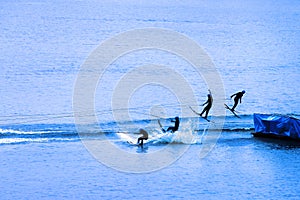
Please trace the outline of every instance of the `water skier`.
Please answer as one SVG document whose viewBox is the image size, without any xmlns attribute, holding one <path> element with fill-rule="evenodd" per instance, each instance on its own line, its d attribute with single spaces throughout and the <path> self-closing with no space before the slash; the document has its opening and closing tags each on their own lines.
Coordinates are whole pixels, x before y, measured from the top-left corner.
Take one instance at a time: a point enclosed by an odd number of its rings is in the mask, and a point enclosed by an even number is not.
<svg viewBox="0 0 300 200">
<path fill-rule="evenodd" d="M 143 146 L 143 142 L 144 140 L 148 140 L 148 134 L 144 129 L 140 129 L 139 132 L 139 134 L 142 134 L 142 136 L 138 138 L 138 139 L 137 143 L 142 146 Z"/>
<path fill-rule="evenodd" d="M 165 132 L 171 131 L 173 133 L 177 131 L 179 127 L 180 121 L 179 122 L 179 117 L 175 117 L 175 119 L 170 121 L 175 123 L 174 126 L 168 127 L 168 129 L 166 130 L 165 131 L 162 127 L 162 131 Z"/>
<path fill-rule="evenodd" d="M 207 101 L 201 105 L 204 106 L 206 104 L 207 104 L 204 108 L 203 110 L 199 115 L 205 119 L 207 119 L 208 114 L 212 106 L 213 100 L 212 95 L 210 89 L 209 91 L 208 89 L 209 93 L 207 96 Z M 205 113 L 204 112 L 206 112 L 205 115 L 205 117 L 201 116 Z"/>
<path fill-rule="evenodd" d="M 239 101 L 241 104 L 241 100 L 244 94 L 245 94 L 245 90 L 243 90 L 243 91 L 235 93 L 236 94 L 231 95 L 231 98 L 234 97 L 234 104 L 232 108 L 230 109 L 234 112 L 235 109 L 238 104 Z"/>
</svg>

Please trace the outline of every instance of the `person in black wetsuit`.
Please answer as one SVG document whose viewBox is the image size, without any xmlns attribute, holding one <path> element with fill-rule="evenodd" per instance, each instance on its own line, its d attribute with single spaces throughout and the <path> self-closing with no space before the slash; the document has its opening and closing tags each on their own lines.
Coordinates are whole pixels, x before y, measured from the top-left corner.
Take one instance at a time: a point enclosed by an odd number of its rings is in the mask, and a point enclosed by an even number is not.
<svg viewBox="0 0 300 200">
<path fill-rule="evenodd" d="M 208 114 L 210 109 L 211 109 L 213 101 L 212 95 L 210 89 L 209 91 L 208 89 L 209 93 L 207 96 L 208 98 L 206 102 L 202 104 L 203 107 L 206 103 L 207 104 L 206 107 L 205 106 L 203 110 L 200 114 L 201 118 L 202 116 L 204 113 L 205 111 L 206 113 L 205 112 L 205 117 L 203 118 L 207 119 Z"/>
<path fill-rule="evenodd" d="M 232 108 L 231 109 L 233 112 L 238 104 L 239 101 L 241 104 L 241 100 L 244 94 L 245 94 L 245 90 L 243 90 L 243 91 L 235 93 L 236 94 L 231 95 L 231 98 L 234 97 L 234 104 Z"/>
<path fill-rule="evenodd" d="M 171 122 L 175 122 L 174 126 L 170 127 L 169 126 L 167 130 L 162 129 L 163 132 L 166 132 L 171 131 L 173 133 L 178 130 L 180 122 L 179 119 L 179 117 L 175 117 L 175 120 L 171 120 Z"/>
<path fill-rule="evenodd" d="M 143 141 L 148 139 L 148 134 L 144 129 L 140 129 L 139 132 L 141 135 L 142 133 L 142 136 L 138 138 L 138 139 L 137 143 L 142 146 L 143 146 Z"/>
</svg>

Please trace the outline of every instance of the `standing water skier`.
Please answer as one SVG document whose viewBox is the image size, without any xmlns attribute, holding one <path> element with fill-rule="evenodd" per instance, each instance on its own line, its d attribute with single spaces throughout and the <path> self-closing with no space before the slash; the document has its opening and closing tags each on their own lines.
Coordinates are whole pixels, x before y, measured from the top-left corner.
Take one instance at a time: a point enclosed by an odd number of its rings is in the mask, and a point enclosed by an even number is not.
<svg viewBox="0 0 300 200">
<path fill-rule="evenodd" d="M 207 101 L 201 105 L 204 106 L 206 104 L 207 104 L 206 107 L 205 106 L 203 110 L 200 114 L 200 116 L 206 119 L 207 119 L 208 114 L 212 106 L 213 100 L 212 95 L 210 89 L 209 91 L 208 89 L 209 93 L 207 96 Z M 205 113 L 204 112 L 206 112 L 205 115 L 205 117 L 201 116 Z"/>
<path fill-rule="evenodd" d="M 243 90 L 243 91 L 235 93 L 236 94 L 231 95 L 231 98 L 234 97 L 234 104 L 232 108 L 231 109 L 233 112 L 238 104 L 239 101 L 241 104 L 241 100 L 244 94 L 245 94 L 245 90 Z"/>
</svg>

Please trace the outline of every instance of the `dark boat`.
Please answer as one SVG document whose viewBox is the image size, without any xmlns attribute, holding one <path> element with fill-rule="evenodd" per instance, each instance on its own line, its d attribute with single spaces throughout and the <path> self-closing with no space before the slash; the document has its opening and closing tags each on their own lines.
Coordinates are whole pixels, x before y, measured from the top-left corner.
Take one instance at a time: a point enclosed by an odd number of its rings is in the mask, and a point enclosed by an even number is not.
<svg viewBox="0 0 300 200">
<path fill-rule="evenodd" d="M 254 113 L 253 118 L 254 120 L 255 132 L 251 134 L 257 137 L 268 137 L 272 138 L 289 139 L 296 140 L 300 141 L 300 120 L 296 118 L 289 116 L 285 115 L 273 114 L 262 114 Z"/>
</svg>

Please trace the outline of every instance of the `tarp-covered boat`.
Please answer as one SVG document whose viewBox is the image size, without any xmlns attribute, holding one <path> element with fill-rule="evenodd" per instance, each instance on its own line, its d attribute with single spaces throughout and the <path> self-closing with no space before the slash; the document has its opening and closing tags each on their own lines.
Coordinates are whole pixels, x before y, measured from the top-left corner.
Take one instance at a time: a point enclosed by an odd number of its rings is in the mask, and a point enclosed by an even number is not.
<svg viewBox="0 0 300 200">
<path fill-rule="evenodd" d="M 255 113 L 253 116 L 254 119 L 255 133 L 252 134 L 255 136 L 269 137 L 286 138 L 300 140 L 300 120 L 290 116 L 274 114 L 259 114 Z"/>
</svg>

